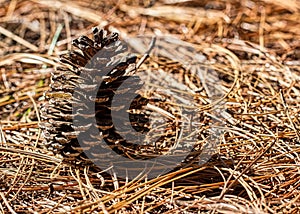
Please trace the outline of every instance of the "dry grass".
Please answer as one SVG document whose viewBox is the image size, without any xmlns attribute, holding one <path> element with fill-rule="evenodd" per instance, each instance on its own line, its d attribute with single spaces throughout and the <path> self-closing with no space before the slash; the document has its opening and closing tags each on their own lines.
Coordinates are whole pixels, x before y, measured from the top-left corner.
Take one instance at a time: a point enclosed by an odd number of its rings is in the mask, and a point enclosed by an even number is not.
<svg viewBox="0 0 300 214">
<path fill-rule="evenodd" d="M 203 212 L 218 213 L 299 213 L 300 202 L 299 198 L 300 184 L 299 170 L 300 156 L 299 109 L 300 71 L 300 2 L 292 0 L 278 1 L 234 1 L 190 1 L 178 0 L 140 1 L 136 0 L 102 1 L 50 1 L 46 0 L 10 1 L 0 0 L 0 110 L 1 114 L 0 133 L 0 212 L 20 213 L 24 212 L 33 213 L 93 212 L 112 213 L 199 213 Z M 132 181 L 126 181 L 105 177 L 100 174 L 91 173 L 87 168 L 81 171 L 63 163 L 61 158 L 53 155 L 44 148 L 38 124 L 40 122 L 39 107 L 44 101 L 43 94 L 48 88 L 50 75 L 58 64 L 58 56 L 71 48 L 70 42 L 79 35 L 90 33 L 91 26 L 99 26 L 120 32 L 122 37 L 147 34 L 152 35 L 172 35 L 185 41 L 193 43 L 194 47 L 207 57 L 207 63 L 231 78 L 230 84 L 223 85 L 226 96 L 221 99 L 226 102 L 226 130 L 219 140 L 218 150 L 207 164 L 200 166 L 192 165 L 150 180 L 145 178 Z M 210 103 L 198 109 L 208 116 L 216 103 Z"/>
</svg>

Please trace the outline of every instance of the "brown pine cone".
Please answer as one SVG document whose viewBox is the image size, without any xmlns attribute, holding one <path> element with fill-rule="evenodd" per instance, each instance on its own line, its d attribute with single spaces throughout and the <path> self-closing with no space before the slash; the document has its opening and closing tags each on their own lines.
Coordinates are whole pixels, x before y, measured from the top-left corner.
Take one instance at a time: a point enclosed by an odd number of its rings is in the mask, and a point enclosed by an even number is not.
<svg viewBox="0 0 300 214">
<path fill-rule="evenodd" d="M 90 163 L 91 160 L 98 159 L 105 159 L 110 152 L 106 148 L 102 148 L 99 143 L 103 141 L 115 152 L 126 157 L 142 159 L 147 159 L 162 153 L 155 149 L 157 145 L 140 145 L 146 138 L 140 136 L 136 138 L 136 133 L 147 133 L 149 130 L 149 117 L 151 110 L 143 111 L 142 109 L 149 103 L 148 99 L 136 93 L 142 86 L 142 82 L 138 76 L 127 74 L 135 69 L 137 58 L 136 56 L 123 56 L 119 57 L 127 48 L 119 41 L 118 34 L 114 33 L 107 35 L 105 31 L 93 28 L 94 37 L 93 41 L 84 35 L 73 41 L 73 45 L 79 49 L 61 57 L 61 61 L 64 65 L 60 67 L 52 74 L 51 81 L 50 90 L 46 92 L 46 98 L 47 102 L 41 109 L 43 122 L 41 124 L 45 139 L 46 146 L 55 153 L 63 156 L 65 161 L 72 162 L 83 162 Z M 170 138 L 170 134 L 166 134 L 165 136 L 161 137 L 160 141 Z M 171 133 L 175 128 L 173 124 L 169 128 Z M 118 128 L 114 127 L 114 123 L 120 124 Z M 126 120 L 126 116 L 129 116 L 129 120 Z M 89 157 L 85 154 L 89 151 Z"/>
</svg>

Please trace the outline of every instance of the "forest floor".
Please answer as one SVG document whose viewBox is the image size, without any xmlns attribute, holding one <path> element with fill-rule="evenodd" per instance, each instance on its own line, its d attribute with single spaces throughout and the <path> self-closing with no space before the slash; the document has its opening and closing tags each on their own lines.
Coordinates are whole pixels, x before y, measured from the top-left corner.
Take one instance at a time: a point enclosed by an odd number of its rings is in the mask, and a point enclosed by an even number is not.
<svg viewBox="0 0 300 214">
<path fill-rule="evenodd" d="M 216 0 L 212 1 L 182 0 L 118 0 L 106 1 L 76 0 L 72 1 L 62 0 L 0 0 L 0 168 L 0 212 L 5 213 L 167 213 L 300 213 L 300 70 L 300 1 L 294 0 L 230 1 Z M 121 40 L 137 36 L 171 36 L 188 43 L 195 48 L 211 67 L 224 73 L 229 79 L 222 80 L 222 88 L 226 93 L 222 100 L 226 110 L 226 130 L 219 136 L 217 147 L 209 162 L 199 165 L 193 164 L 164 174 L 157 178 L 140 177 L 135 180 L 120 180 L 116 177 L 103 177 L 86 169 L 80 170 L 64 162 L 60 155 L 55 155 L 44 146 L 43 134 L 38 125 L 41 121 L 40 106 L 46 101 L 43 95 L 49 88 L 51 74 L 60 65 L 59 56 L 72 49 L 72 40 L 82 35 L 91 35 L 91 29 L 96 26 L 120 33 Z M 208 108 L 203 108 L 206 117 L 212 113 Z"/>
</svg>

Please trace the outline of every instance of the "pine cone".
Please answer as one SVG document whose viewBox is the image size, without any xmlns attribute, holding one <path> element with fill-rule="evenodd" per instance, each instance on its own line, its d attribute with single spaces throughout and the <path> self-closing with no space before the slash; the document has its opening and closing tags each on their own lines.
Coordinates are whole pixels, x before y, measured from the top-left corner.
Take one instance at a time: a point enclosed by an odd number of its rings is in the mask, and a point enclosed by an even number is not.
<svg viewBox="0 0 300 214">
<path fill-rule="evenodd" d="M 45 95 L 47 102 L 42 106 L 41 110 L 43 122 L 40 125 L 43 130 L 45 141 L 45 145 L 56 154 L 62 155 L 65 161 L 74 163 L 90 163 L 100 159 L 108 161 L 111 154 L 111 150 L 128 158 L 147 159 L 154 157 L 161 154 L 163 150 L 157 150 L 158 144 L 154 145 L 143 145 L 139 144 L 145 140 L 143 137 L 136 137 L 136 133 L 147 133 L 149 130 L 149 120 L 150 110 L 143 110 L 145 106 L 149 103 L 149 99 L 144 97 L 137 93 L 143 84 L 138 76 L 129 74 L 135 69 L 137 58 L 136 56 L 122 56 L 122 52 L 126 51 L 126 47 L 119 41 L 118 34 L 114 33 L 107 35 L 105 31 L 93 28 L 94 37 L 93 41 L 84 35 L 73 41 L 73 45 L 79 49 L 61 57 L 62 66 L 57 68 L 56 72 L 52 74 L 50 89 Z M 169 131 L 157 141 L 164 145 L 167 138 L 170 140 L 176 131 L 175 123 L 171 123 L 166 127 Z M 108 148 L 101 146 L 104 140 Z M 129 115 L 129 124 L 125 117 Z M 114 124 L 120 124 L 117 129 Z"/>
</svg>

